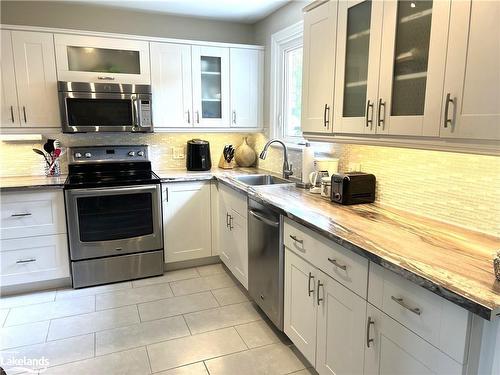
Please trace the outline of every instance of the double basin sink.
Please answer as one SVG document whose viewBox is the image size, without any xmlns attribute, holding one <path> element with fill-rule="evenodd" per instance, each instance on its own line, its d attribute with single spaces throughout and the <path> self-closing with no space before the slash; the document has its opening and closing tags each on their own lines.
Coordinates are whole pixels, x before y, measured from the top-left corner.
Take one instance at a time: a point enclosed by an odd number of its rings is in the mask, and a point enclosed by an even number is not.
<svg viewBox="0 0 500 375">
<path fill-rule="evenodd" d="M 234 177 L 234 179 L 246 185 L 253 186 L 273 185 L 278 184 L 292 184 L 292 181 L 281 178 L 271 175 L 261 174 L 256 175 L 246 175 Z"/>
</svg>

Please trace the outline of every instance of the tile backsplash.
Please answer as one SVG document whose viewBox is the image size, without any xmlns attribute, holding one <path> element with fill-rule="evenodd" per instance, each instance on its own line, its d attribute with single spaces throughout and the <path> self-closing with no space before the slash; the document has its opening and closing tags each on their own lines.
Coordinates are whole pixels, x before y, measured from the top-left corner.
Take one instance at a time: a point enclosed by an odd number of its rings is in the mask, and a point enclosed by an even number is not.
<svg viewBox="0 0 500 375">
<path fill-rule="evenodd" d="M 353 164 L 360 166 L 361 171 L 374 174 L 377 178 L 376 197 L 377 202 L 396 208 L 500 237 L 500 157 L 414 149 L 346 144 L 330 144 L 328 154 L 339 158 L 339 170 L 346 173 Z M 281 156 L 272 154 L 273 162 L 260 163 L 262 167 L 278 173 L 281 171 Z M 296 175 L 300 175 L 301 163 L 301 151 L 291 151 L 291 158 L 295 164 Z M 263 142 L 257 137 L 257 143 Z M 323 152 L 326 147 L 322 145 Z M 279 153 L 280 149 L 273 151 Z"/>
<path fill-rule="evenodd" d="M 350 165 L 359 164 L 362 171 L 375 174 L 377 178 L 377 201 L 390 206 L 500 237 L 500 157 L 388 147 L 340 144 L 322 145 L 321 152 L 340 158 L 339 171 L 349 171 Z M 46 135 L 50 138 L 58 138 L 64 146 L 120 144 L 149 144 L 152 163 L 155 170 L 185 168 L 185 159 L 173 159 L 173 147 L 185 147 L 187 140 L 194 138 L 201 138 L 210 141 L 213 166 L 217 166 L 220 155 L 225 144 L 232 144 L 236 147 L 241 144 L 243 136 L 248 136 L 248 142 L 259 153 L 268 139 L 262 134 L 221 133 L 166 133 L 144 134 L 83 134 L 67 135 L 59 133 Z M 41 148 L 41 144 L 17 143 L 0 142 L 0 176 L 43 175 L 43 164 L 41 157 L 33 152 L 32 147 Z M 266 160 L 257 160 L 257 166 L 281 174 L 283 158 L 281 148 L 271 147 Z M 290 158 L 295 176 L 301 177 L 301 151 L 290 150 Z M 62 163 L 63 174 L 67 171 L 67 165 Z"/>
<path fill-rule="evenodd" d="M 44 134 L 44 139 L 51 138 L 60 140 L 63 147 L 70 147 L 92 145 L 119 145 L 148 144 L 153 170 L 172 169 L 185 169 L 186 159 L 173 159 L 173 147 L 182 147 L 185 155 L 186 141 L 195 138 L 200 138 L 210 142 L 212 165 L 216 167 L 225 144 L 232 144 L 235 148 L 242 143 L 243 137 L 248 136 L 250 144 L 254 135 L 238 133 L 170 133 L 136 134 L 125 133 L 111 134 L 96 133 L 90 134 L 68 134 L 57 133 L 53 134 Z M 43 144 L 33 143 L 0 142 L 0 177 L 9 176 L 43 175 L 44 167 L 43 158 L 33 152 L 32 148 L 42 149 Z M 66 158 L 62 157 L 62 174 L 67 173 L 67 165 Z"/>
</svg>

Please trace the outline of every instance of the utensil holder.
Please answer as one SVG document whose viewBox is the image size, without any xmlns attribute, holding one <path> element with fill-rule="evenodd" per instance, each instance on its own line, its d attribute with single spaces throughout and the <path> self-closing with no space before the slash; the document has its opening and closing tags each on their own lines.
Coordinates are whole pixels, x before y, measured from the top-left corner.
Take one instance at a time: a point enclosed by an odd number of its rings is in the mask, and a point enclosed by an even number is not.
<svg viewBox="0 0 500 375">
<path fill-rule="evenodd" d="M 494 270 L 496 280 L 500 281 L 500 250 L 499 250 L 493 260 Z"/>
<path fill-rule="evenodd" d="M 51 170 L 50 167 L 50 166 L 46 164 L 44 170 L 45 168 L 45 176 L 50 177 L 58 177 L 61 175 L 61 171 L 60 160 L 58 159 L 54 161 L 54 165 Z"/>
</svg>

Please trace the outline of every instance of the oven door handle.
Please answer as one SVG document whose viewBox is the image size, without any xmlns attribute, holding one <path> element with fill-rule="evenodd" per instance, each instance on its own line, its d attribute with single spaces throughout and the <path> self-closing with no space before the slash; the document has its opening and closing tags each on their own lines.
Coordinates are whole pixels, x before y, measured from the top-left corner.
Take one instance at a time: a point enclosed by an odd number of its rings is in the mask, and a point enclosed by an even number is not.
<svg viewBox="0 0 500 375">
<path fill-rule="evenodd" d="M 116 194 L 134 192 L 143 192 L 156 191 L 159 187 L 158 183 L 153 185 L 142 185 L 127 187 L 89 188 L 79 189 L 75 189 L 67 190 L 67 192 L 73 196 L 79 197 L 84 196 L 92 195 L 93 196 L 97 194 L 110 194 L 108 195 Z"/>
</svg>

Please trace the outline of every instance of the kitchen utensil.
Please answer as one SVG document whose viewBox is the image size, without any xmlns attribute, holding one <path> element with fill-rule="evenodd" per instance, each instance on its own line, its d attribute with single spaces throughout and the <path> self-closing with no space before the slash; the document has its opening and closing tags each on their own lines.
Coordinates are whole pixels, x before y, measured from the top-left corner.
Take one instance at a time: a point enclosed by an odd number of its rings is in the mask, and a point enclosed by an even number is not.
<svg viewBox="0 0 500 375">
<path fill-rule="evenodd" d="M 498 250 L 496 255 L 493 261 L 494 267 L 495 276 L 498 281 L 500 281 L 500 250 Z"/>
<path fill-rule="evenodd" d="M 32 150 L 36 153 L 44 157 L 45 160 L 48 166 L 50 166 L 50 163 L 48 158 L 44 152 L 38 149 L 33 148 Z"/>
<path fill-rule="evenodd" d="M 54 139 L 47 139 L 46 143 L 43 146 L 44 150 L 50 155 L 51 155 L 55 148 L 54 147 Z"/>
<path fill-rule="evenodd" d="M 235 151 L 232 145 L 225 145 L 223 151 L 223 152 L 220 158 L 218 166 L 223 169 L 233 169 L 235 164 L 233 160 Z"/>
</svg>

